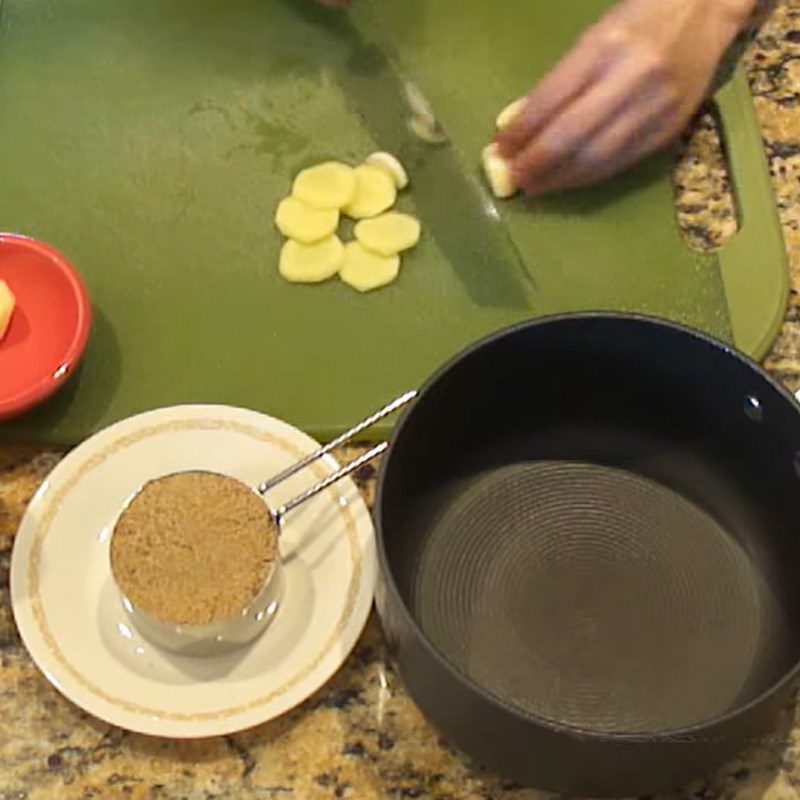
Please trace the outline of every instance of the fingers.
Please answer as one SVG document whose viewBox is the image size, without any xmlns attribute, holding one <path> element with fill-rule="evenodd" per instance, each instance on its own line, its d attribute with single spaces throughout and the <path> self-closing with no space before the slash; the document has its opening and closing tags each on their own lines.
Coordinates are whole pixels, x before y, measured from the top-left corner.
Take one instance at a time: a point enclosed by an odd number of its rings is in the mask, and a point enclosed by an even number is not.
<svg viewBox="0 0 800 800">
<path fill-rule="evenodd" d="M 589 37 L 583 37 L 572 49 L 538 84 L 528 96 L 526 105 L 514 121 L 495 138 L 503 157 L 510 158 L 523 148 L 546 122 L 581 95 L 591 83 L 599 79 L 609 64 Z"/>
<path fill-rule="evenodd" d="M 675 0 L 619 0 L 597 24 L 590 28 L 547 76 L 529 93 L 526 105 L 516 119 L 495 137 L 498 152 L 509 164 L 514 185 L 532 194 L 589 183 L 614 174 L 662 145 L 680 130 L 702 97 L 720 53 L 719 20 L 709 13 L 710 6 Z"/>
<path fill-rule="evenodd" d="M 610 177 L 626 169 L 666 144 L 677 131 L 665 124 L 663 115 L 658 108 L 646 109 L 631 103 L 621 115 L 595 134 L 591 141 L 575 152 L 572 158 L 538 182 L 529 186 L 525 191 L 531 196 L 537 196 L 556 190 L 586 186 Z"/>
<path fill-rule="evenodd" d="M 556 170 L 586 143 L 591 141 L 594 134 L 603 128 L 631 102 L 631 83 L 629 74 L 624 69 L 615 71 L 589 89 L 580 97 L 565 108 L 539 130 L 522 150 L 518 151 L 512 161 L 512 174 L 516 185 L 523 189 L 534 188 Z"/>
</svg>

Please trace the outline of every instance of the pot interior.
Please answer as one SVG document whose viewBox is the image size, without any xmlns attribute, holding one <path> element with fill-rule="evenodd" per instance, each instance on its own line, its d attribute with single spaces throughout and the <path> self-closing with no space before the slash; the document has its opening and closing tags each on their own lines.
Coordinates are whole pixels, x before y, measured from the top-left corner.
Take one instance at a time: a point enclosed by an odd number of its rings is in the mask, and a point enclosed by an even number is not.
<svg viewBox="0 0 800 800">
<path fill-rule="evenodd" d="M 672 326 L 637 318 L 593 315 L 544 321 L 509 331 L 473 349 L 433 379 L 398 430 L 384 471 L 378 515 L 388 567 L 402 600 L 430 644 L 483 691 L 525 713 L 599 732 L 670 731 L 707 721 L 749 702 L 782 678 L 800 658 L 800 538 L 791 512 L 799 491 L 800 416 L 791 400 L 757 369 L 719 345 Z"/>
</svg>

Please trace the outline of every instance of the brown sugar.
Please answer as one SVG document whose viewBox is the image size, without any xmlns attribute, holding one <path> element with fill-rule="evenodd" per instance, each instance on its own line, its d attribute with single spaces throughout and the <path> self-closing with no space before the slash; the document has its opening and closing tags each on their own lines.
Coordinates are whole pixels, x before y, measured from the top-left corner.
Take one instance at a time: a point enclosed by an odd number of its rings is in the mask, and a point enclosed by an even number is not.
<svg viewBox="0 0 800 800">
<path fill-rule="evenodd" d="M 120 591 L 137 608 L 164 622 L 186 624 L 202 624 L 235 617 L 250 603 L 262 588 L 277 556 L 277 530 L 265 503 L 257 494 L 236 479 L 208 472 L 193 471 L 173 474 L 148 482 L 126 507 L 115 526 L 111 543 L 111 569 Z"/>
</svg>

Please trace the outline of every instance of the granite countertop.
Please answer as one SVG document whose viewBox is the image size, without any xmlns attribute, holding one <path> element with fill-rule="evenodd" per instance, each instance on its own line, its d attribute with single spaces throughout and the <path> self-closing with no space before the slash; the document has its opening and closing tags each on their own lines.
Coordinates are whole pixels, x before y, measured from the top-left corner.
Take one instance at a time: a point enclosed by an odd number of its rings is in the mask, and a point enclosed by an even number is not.
<svg viewBox="0 0 800 800">
<path fill-rule="evenodd" d="M 61 697 L 37 670 L 23 647 L 12 620 L 8 586 L 10 555 L 14 534 L 28 499 L 62 454 L 28 447 L 0 447 L 0 800 L 41 800 L 45 798 L 246 798 L 437 798 L 444 800 L 531 800 L 539 795 L 480 772 L 444 744 L 415 707 L 388 662 L 376 620 L 372 619 L 353 654 L 331 683 L 291 714 L 241 734 L 199 741 L 160 740 L 121 731 L 89 717 Z M 800 34 L 800 1 L 784 0 L 746 55 L 746 66 L 759 113 L 789 256 L 793 287 L 786 322 L 766 366 L 793 391 L 800 387 Z M 681 223 L 691 245 L 701 248 L 715 247 L 736 228 L 735 217 L 714 129 L 708 117 L 700 116 L 687 140 L 676 176 Z M 793 707 L 786 709 L 789 741 L 778 738 L 680 793 L 683 797 L 781 800 L 800 797 L 800 722 Z M 369 473 L 361 477 L 368 500 L 372 487 Z"/>
</svg>

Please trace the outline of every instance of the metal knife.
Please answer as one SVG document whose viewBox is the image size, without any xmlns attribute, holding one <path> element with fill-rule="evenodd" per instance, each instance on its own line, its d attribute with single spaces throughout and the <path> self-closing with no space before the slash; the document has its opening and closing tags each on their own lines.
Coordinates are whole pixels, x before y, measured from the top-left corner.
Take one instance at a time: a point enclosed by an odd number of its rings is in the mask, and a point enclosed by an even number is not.
<svg viewBox="0 0 800 800">
<path fill-rule="evenodd" d="M 493 196 L 479 178 L 476 153 L 474 166 L 467 162 L 453 145 L 418 85 L 405 74 L 398 56 L 386 47 L 367 43 L 349 20 L 342 16 L 336 27 L 348 54 L 337 75 L 346 99 L 380 147 L 398 156 L 412 174 L 415 201 L 421 218 L 476 305 L 512 309 L 534 308 L 536 303 L 536 284 L 506 226 Z"/>
</svg>

